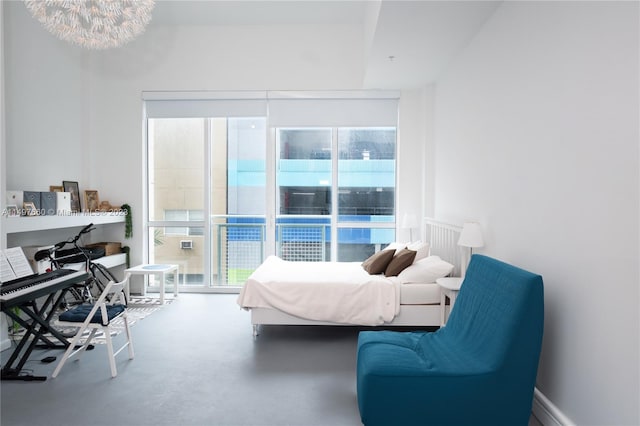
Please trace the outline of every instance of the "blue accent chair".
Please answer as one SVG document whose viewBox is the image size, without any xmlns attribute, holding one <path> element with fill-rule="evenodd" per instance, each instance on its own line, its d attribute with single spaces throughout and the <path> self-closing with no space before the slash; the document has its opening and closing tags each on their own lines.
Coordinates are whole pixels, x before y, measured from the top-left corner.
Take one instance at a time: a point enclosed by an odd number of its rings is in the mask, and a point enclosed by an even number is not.
<svg viewBox="0 0 640 426">
<path fill-rule="evenodd" d="M 544 316 L 543 281 L 540 276 L 483 255 L 473 255 L 455 304 L 446 325 L 434 332 L 365 331 L 359 333 L 357 355 L 357 397 L 362 422 L 366 425 L 436 425 L 447 424 L 470 425 L 527 425 L 531 414 L 534 389 L 542 341 Z"/>
</svg>

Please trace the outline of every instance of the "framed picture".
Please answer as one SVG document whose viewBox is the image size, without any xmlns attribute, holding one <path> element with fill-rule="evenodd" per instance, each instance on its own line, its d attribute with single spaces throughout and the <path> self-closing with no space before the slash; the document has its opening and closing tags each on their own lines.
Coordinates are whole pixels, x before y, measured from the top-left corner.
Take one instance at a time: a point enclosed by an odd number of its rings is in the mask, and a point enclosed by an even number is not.
<svg viewBox="0 0 640 426">
<path fill-rule="evenodd" d="M 49 192 L 64 192 L 64 187 L 62 186 L 49 186 Z"/>
<path fill-rule="evenodd" d="M 85 209 L 90 212 L 94 211 L 98 211 L 100 203 L 99 200 L 98 191 L 94 190 L 84 190 L 84 197 Z"/>
<path fill-rule="evenodd" d="M 71 206 L 71 212 L 80 212 L 81 208 L 79 194 L 79 187 L 78 182 L 70 181 L 63 181 L 63 186 L 64 192 L 69 192 L 71 198 L 70 202 Z"/>
<path fill-rule="evenodd" d="M 28 216 L 36 216 L 40 215 L 38 210 L 33 202 L 24 202 L 23 204 L 23 208 L 25 211 L 25 215 Z"/>
</svg>

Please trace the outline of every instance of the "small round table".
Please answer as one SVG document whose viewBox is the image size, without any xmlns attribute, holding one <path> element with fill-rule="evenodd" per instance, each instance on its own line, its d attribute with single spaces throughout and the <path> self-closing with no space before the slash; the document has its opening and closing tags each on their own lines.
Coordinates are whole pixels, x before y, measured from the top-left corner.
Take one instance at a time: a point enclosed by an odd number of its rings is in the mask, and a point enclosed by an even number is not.
<svg viewBox="0 0 640 426">
<path fill-rule="evenodd" d="M 446 298 L 448 297 L 450 301 L 450 305 L 449 314 L 450 314 L 452 310 L 458 293 L 463 282 L 463 278 L 459 277 L 446 277 L 437 279 L 436 282 L 440 287 L 441 293 L 441 325 L 444 326 L 446 322 L 445 320 Z"/>
</svg>

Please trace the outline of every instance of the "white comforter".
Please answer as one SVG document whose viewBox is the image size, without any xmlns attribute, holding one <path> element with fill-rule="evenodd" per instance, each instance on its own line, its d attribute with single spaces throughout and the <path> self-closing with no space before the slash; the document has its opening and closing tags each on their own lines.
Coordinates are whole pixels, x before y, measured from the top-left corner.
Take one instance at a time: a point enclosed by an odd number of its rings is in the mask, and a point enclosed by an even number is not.
<svg viewBox="0 0 640 426">
<path fill-rule="evenodd" d="M 286 313 L 306 319 L 358 325 L 379 325 L 392 320 L 399 310 L 399 288 L 396 280 L 379 275 L 369 275 L 361 266 L 360 262 L 296 262 L 286 261 L 274 256 L 269 256 L 250 276 L 241 291 L 237 301 L 242 308 L 274 308 Z"/>
</svg>

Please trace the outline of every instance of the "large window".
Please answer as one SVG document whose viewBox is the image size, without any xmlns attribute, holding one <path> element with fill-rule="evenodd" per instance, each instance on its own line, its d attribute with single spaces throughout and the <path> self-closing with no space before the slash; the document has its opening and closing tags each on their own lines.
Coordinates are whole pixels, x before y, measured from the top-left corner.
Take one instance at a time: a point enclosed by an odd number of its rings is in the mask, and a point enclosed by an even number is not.
<svg viewBox="0 0 640 426">
<path fill-rule="evenodd" d="M 194 289 L 239 287 L 269 253 L 296 261 L 361 261 L 395 238 L 395 193 L 397 96 L 393 94 L 373 95 L 368 92 L 320 94 L 279 92 L 200 93 L 197 99 L 185 99 L 194 94 L 145 93 L 147 120 L 147 231 L 148 262 L 179 263 L 181 267 L 181 284 Z"/>
<path fill-rule="evenodd" d="M 376 128 L 283 128 L 277 129 L 277 149 L 279 156 L 277 167 L 279 230 L 277 241 L 280 254 L 284 259 L 315 261 L 336 259 L 340 261 L 356 261 L 363 260 L 375 252 L 381 245 L 392 241 L 395 234 L 395 170 L 396 132 L 394 127 Z M 335 238 L 337 245 L 330 244 Z"/>
</svg>

